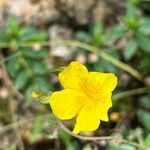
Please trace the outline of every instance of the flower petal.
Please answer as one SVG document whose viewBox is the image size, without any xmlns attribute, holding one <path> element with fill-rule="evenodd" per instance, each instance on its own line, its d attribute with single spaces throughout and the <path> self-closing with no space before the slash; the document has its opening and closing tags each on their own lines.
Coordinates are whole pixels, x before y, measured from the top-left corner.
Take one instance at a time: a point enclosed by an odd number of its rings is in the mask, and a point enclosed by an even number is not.
<svg viewBox="0 0 150 150">
<path fill-rule="evenodd" d="M 50 103 L 52 109 L 54 114 L 60 119 L 64 120 L 66 119 L 70 119 L 76 116 L 81 108 L 85 103 L 87 99 L 86 95 L 84 95 L 84 94 L 74 90 L 68 89 L 66 89 L 58 92 L 54 92 L 50 97 L 49 103 Z"/>
<path fill-rule="evenodd" d="M 73 89 L 81 90 L 80 86 L 80 82 L 82 82 L 82 81 L 88 73 L 88 71 L 86 67 L 78 62 L 74 61 L 70 63 L 69 66 L 68 66 L 59 73 L 59 79 L 61 84 L 64 88 L 68 88 Z"/>
<path fill-rule="evenodd" d="M 96 87 L 100 87 L 101 89 L 101 90 L 105 91 L 105 93 L 109 92 L 108 93 L 113 91 L 115 88 L 117 84 L 117 77 L 112 73 L 104 73 L 94 72 L 90 72 L 88 76 L 89 78 L 87 79 L 91 79 L 91 83 L 93 83 Z"/>
<path fill-rule="evenodd" d="M 102 95 L 108 94 L 112 92 L 116 86 L 117 84 L 117 78 L 114 74 L 110 73 L 103 73 L 93 72 L 89 72 L 87 77 L 85 81 L 86 82 L 82 82 L 82 86 L 81 84 L 83 90 L 86 94 L 92 98 L 96 99 L 100 99 Z"/>
<path fill-rule="evenodd" d="M 90 102 L 86 104 L 81 110 L 77 117 L 77 118 L 74 130 L 73 131 L 74 134 L 78 134 L 81 131 L 93 131 L 97 129 L 100 123 L 100 121 L 98 113 L 96 110 L 96 109 L 93 103 Z"/>
<path fill-rule="evenodd" d="M 100 120 L 107 121 L 108 121 L 108 111 L 111 106 L 112 106 L 112 102 L 111 97 L 112 94 L 111 93 L 105 96 L 103 96 L 103 101 L 100 101 L 96 106 L 99 116 Z"/>
</svg>

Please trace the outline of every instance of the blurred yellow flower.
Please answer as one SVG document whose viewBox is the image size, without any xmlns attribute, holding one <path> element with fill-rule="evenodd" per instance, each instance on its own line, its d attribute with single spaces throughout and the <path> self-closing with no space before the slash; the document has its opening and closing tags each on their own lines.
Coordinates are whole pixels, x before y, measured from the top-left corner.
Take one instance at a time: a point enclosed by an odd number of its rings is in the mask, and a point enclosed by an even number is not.
<svg viewBox="0 0 150 150">
<path fill-rule="evenodd" d="M 65 68 L 59 73 L 59 79 L 61 84 L 64 88 L 64 90 L 58 91 L 55 92 L 51 94 L 49 101 L 50 104 L 53 112 L 59 119 L 64 120 L 70 119 L 76 116 L 77 116 L 75 127 L 73 131 L 74 134 L 77 134 L 82 131 L 93 131 L 97 129 L 100 123 L 100 120 L 107 121 L 108 121 L 108 116 L 107 112 L 110 107 L 112 106 L 111 95 L 117 84 L 117 78 L 114 74 L 110 73 L 90 72 L 88 72 L 87 68 L 83 65 L 78 62 L 74 61 L 73 61 Z"/>
</svg>

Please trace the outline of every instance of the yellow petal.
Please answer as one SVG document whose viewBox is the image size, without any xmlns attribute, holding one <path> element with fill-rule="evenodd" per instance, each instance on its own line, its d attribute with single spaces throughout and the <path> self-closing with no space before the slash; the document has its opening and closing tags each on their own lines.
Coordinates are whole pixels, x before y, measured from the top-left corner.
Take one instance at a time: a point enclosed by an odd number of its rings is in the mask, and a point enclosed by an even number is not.
<svg viewBox="0 0 150 150">
<path fill-rule="evenodd" d="M 90 102 L 86 104 L 81 110 L 77 117 L 77 118 L 74 130 L 73 131 L 74 134 L 78 134 L 81 131 L 93 131 L 97 129 L 100 123 L 100 121 L 98 113 L 96 110 L 95 105 L 92 103 Z"/>
<path fill-rule="evenodd" d="M 87 99 L 86 95 L 84 95 L 84 94 L 74 90 L 68 89 L 66 89 L 58 92 L 54 92 L 50 97 L 49 103 L 50 103 L 53 113 L 60 119 L 64 120 L 66 119 L 70 119 L 76 116 L 81 108 L 85 103 Z"/>
<path fill-rule="evenodd" d="M 70 63 L 69 66 L 68 66 L 59 73 L 59 79 L 61 84 L 64 88 L 68 88 L 73 89 L 81 90 L 80 85 L 80 84 L 85 77 L 88 73 L 88 71 L 85 66 L 79 63 L 79 62 L 74 61 Z"/>
<path fill-rule="evenodd" d="M 112 73 L 104 73 L 94 72 L 90 72 L 88 75 L 88 80 L 90 80 L 91 84 L 98 89 L 100 88 L 101 90 L 105 91 L 105 93 L 109 92 L 108 93 L 113 91 L 115 88 L 117 84 L 117 77 Z"/>
<path fill-rule="evenodd" d="M 117 78 L 114 74 L 110 73 L 105 73 L 93 72 L 89 72 L 85 81 L 86 82 L 82 82 L 82 88 L 85 93 L 90 97 L 93 99 L 100 99 L 101 96 L 112 92 L 116 86 L 117 84 Z"/>
<path fill-rule="evenodd" d="M 112 102 L 111 97 L 112 94 L 111 93 L 105 96 L 104 95 L 102 99 L 99 103 L 98 102 L 96 106 L 99 116 L 100 120 L 107 121 L 108 121 L 108 111 L 111 106 L 112 106 Z"/>
</svg>

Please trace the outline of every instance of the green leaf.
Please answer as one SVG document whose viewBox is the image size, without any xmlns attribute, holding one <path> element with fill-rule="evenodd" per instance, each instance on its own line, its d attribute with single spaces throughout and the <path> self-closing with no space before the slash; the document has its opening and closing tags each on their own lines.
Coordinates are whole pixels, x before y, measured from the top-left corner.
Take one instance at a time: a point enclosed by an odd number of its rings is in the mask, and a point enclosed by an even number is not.
<svg viewBox="0 0 150 150">
<path fill-rule="evenodd" d="M 48 35 L 47 34 L 46 32 L 38 31 L 34 29 L 29 29 L 32 31 L 28 33 L 28 31 L 26 31 L 26 32 L 21 34 L 19 38 L 21 41 L 42 41 L 46 40 Z"/>
<path fill-rule="evenodd" d="M 138 3 L 139 5 L 140 0 L 128 0 L 128 3 L 130 3 L 136 6 Z"/>
<path fill-rule="evenodd" d="M 127 3 L 127 8 L 125 18 L 125 20 L 129 29 L 136 29 L 137 25 L 138 27 L 138 22 L 136 18 L 137 17 L 136 14 L 136 9 L 135 5 L 131 2 Z"/>
<path fill-rule="evenodd" d="M 79 150 L 80 148 L 79 142 L 75 141 L 71 141 L 73 142 L 69 142 L 71 143 L 68 145 L 66 150 Z M 86 150 L 84 149 L 83 149 L 81 150 Z"/>
<path fill-rule="evenodd" d="M 25 48 L 21 48 L 21 50 L 20 50 L 23 55 L 27 57 L 34 58 L 39 58 L 37 59 L 42 58 L 43 58 L 47 56 L 48 56 L 48 50 L 47 49 L 43 49 L 43 47 L 41 50 L 37 51 L 32 50 L 31 48 L 25 47 L 27 48 L 23 47 Z"/>
<path fill-rule="evenodd" d="M 83 42 L 88 43 L 90 43 L 92 40 L 91 36 L 87 33 L 83 31 L 78 31 L 76 34 L 76 38 Z"/>
<path fill-rule="evenodd" d="M 121 25 L 117 25 L 113 27 L 112 28 L 110 32 L 105 35 L 105 38 L 106 44 L 111 44 L 115 42 L 120 38 L 123 37 L 126 32 L 127 31 L 125 26 L 122 24 Z"/>
<path fill-rule="evenodd" d="M 17 57 L 13 57 L 7 61 L 7 67 L 8 71 L 12 77 L 16 77 L 17 74 L 19 69 L 21 66 L 19 58 L 19 56 L 15 56 Z M 10 56 L 9 55 L 9 57 L 10 57 Z"/>
<path fill-rule="evenodd" d="M 113 145 L 109 146 L 107 150 L 136 150 L 136 148 L 130 145 L 126 144 L 121 144 L 117 145 Z"/>
<path fill-rule="evenodd" d="M 10 34 L 14 37 L 18 37 L 17 36 L 19 33 L 19 24 L 16 16 L 10 16 L 9 18 L 8 16 L 7 28 L 9 29 L 7 29 Z"/>
<path fill-rule="evenodd" d="M 100 33 L 103 33 L 104 27 L 103 28 L 103 23 L 100 19 L 100 21 L 96 21 L 93 25 L 91 31 L 92 29 L 92 33 L 94 37 L 95 36 L 102 34 Z"/>
<path fill-rule="evenodd" d="M 137 111 L 137 116 L 139 121 L 143 126 L 143 127 L 149 131 L 150 131 L 150 123 L 149 125 L 150 121 L 150 113 L 149 113 L 145 111 L 140 109 L 140 110 Z"/>
<path fill-rule="evenodd" d="M 135 40 L 131 39 L 127 44 L 125 49 L 124 52 L 124 56 L 126 60 L 130 60 L 135 54 L 137 50 L 137 46 L 138 46 Z"/>
<path fill-rule="evenodd" d="M 136 14 L 136 9 L 135 5 L 131 2 L 128 2 L 127 4 L 127 8 L 125 17 L 127 20 L 130 19 L 135 18 Z"/>
<path fill-rule="evenodd" d="M 19 72 L 17 76 L 14 84 L 15 84 L 15 88 L 18 90 L 22 89 L 27 83 L 30 78 L 30 76 L 24 71 L 26 70 L 23 70 Z"/>
<path fill-rule="evenodd" d="M 27 88 L 26 86 L 25 94 L 26 100 L 30 102 L 32 100 L 33 100 L 32 96 L 32 92 L 38 90 L 40 90 L 36 87 L 37 86 L 32 83 L 30 83 L 30 84 Z"/>
<path fill-rule="evenodd" d="M 42 116 L 36 116 L 36 117 L 33 123 L 32 130 L 32 135 L 31 140 L 34 141 L 39 135 L 43 129 L 44 123 L 44 117 Z"/>
<path fill-rule="evenodd" d="M 37 75 L 34 80 L 34 82 L 35 82 L 37 86 L 39 91 L 47 92 L 51 91 L 52 87 L 52 86 L 46 76 L 39 76 Z M 34 89 L 34 91 L 35 91 L 35 90 Z"/>
<path fill-rule="evenodd" d="M 12 40 L 11 36 L 10 36 L 7 34 L 3 32 L 0 32 L 0 43 L 7 43 L 11 41 Z"/>
<path fill-rule="evenodd" d="M 150 146 L 150 132 L 145 139 L 144 143 L 146 146 Z"/>
<path fill-rule="evenodd" d="M 21 39 L 23 37 L 29 35 L 27 34 L 31 34 L 37 32 L 35 28 L 28 26 L 24 26 L 26 27 L 21 27 L 20 31 L 19 32 L 19 39 Z"/>
<path fill-rule="evenodd" d="M 46 74 L 48 71 L 45 63 L 43 62 L 38 61 L 40 62 L 37 61 L 32 61 L 32 64 L 30 61 L 30 65 L 34 73 L 40 75 Z"/>
<path fill-rule="evenodd" d="M 140 70 L 141 68 L 143 72 L 145 72 L 149 73 L 150 71 L 150 55 L 148 54 L 146 54 L 141 61 L 138 67 Z"/>
<path fill-rule="evenodd" d="M 64 131 L 62 130 L 60 130 L 58 134 L 59 137 L 64 143 L 67 147 L 70 145 L 71 141 L 71 136 Z"/>
<path fill-rule="evenodd" d="M 93 29 L 91 29 L 93 40 L 97 43 L 101 41 L 101 38 L 103 31 L 104 30 L 102 21 L 96 21 L 91 28 Z"/>
<path fill-rule="evenodd" d="M 111 63 L 103 59 L 99 58 L 98 60 L 94 65 L 94 70 L 104 72 L 109 72 L 118 73 L 119 75 L 119 69 Z M 109 49 L 107 52 L 107 53 L 117 59 L 121 58 L 120 57 L 119 53 L 115 50 L 113 49 Z"/>
<path fill-rule="evenodd" d="M 145 95 L 147 96 L 143 96 L 140 101 L 140 105 L 147 109 L 150 109 L 150 95 Z"/>
<path fill-rule="evenodd" d="M 9 16 L 7 22 L 8 20 L 7 24 L 8 28 L 14 29 L 18 28 L 19 24 L 18 23 L 17 17 L 15 16 Z"/>
<path fill-rule="evenodd" d="M 146 52 L 150 53 L 150 41 L 149 43 L 150 39 L 150 36 L 146 36 L 139 32 L 137 32 L 137 34 L 135 36 L 137 42 L 140 48 Z"/>
<path fill-rule="evenodd" d="M 150 18 L 141 18 L 139 21 L 139 30 L 142 34 L 146 35 L 150 35 Z"/>
</svg>

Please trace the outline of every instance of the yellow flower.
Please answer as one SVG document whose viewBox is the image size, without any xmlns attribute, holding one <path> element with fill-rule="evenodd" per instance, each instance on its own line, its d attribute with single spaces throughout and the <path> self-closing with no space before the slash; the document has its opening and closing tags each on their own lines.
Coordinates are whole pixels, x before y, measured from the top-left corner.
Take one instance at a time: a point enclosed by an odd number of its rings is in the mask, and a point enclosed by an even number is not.
<svg viewBox="0 0 150 150">
<path fill-rule="evenodd" d="M 111 96 L 113 91 L 117 84 L 117 78 L 114 74 L 110 73 L 90 72 L 88 72 L 87 68 L 83 65 L 78 62 L 74 61 L 73 61 L 65 68 L 59 73 L 59 79 L 61 84 L 64 88 L 64 90 L 58 91 L 55 92 L 51 94 L 49 101 L 50 104 L 53 112 L 59 119 L 63 120 L 70 119 L 76 116 L 77 116 L 75 127 L 73 131 L 74 134 L 78 134 L 81 131 L 93 131 L 97 129 L 100 123 L 100 120 L 107 121 L 108 121 L 108 116 L 107 112 L 108 110 L 112 105 Z"/>
</svg>

